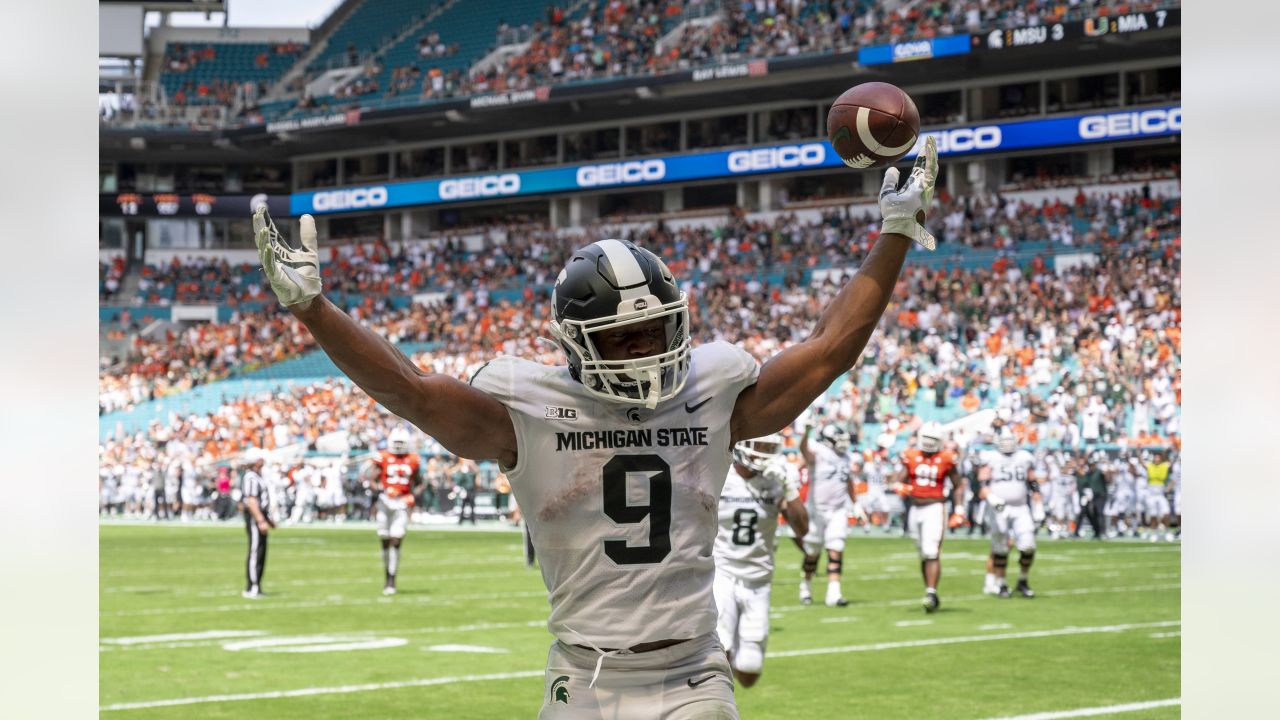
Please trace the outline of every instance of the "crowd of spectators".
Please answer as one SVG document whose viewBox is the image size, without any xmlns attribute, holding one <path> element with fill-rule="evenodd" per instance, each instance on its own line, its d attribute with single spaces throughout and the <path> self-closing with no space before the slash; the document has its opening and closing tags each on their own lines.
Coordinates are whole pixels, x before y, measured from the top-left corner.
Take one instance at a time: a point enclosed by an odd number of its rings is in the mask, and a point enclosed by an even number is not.
<svg viewBox="0 0 1280 720">
<path fill-rule="evenodd" d="M 482 231 L 487 239 L 479 251 L 468 251 L 457 238 L 431 243 L 405 243 L 392 246 L 382 241 L 330 246 L 322 272 L 327 288 L 353 295 L 405 295 L 478 286 L 493 288 L 545 285 L 553 279 L 563 258 L 588 237 L 609 231 L 607 223 L 575 231 L 554 230 L 544 225 L 492 226 Z M 1154 197 L 1142 190 L 1088 196 L 1080 189 L 1073 200 L 1045 199 L 1038 204 L 996 193 L 956 197 L 940 189 L 930 223 L 944 252 L 965 248 L 1015 251 L 1021 241 L 1047 242 L 1067 246 L 1113 243 L 1157 235 L 1177 225 L 1181 205 L 1177 199 Z M 722 227 L 657 228 L 653 241 L 674 269 L 704 273 L 757 271 L 763 268 L 790 271 L 858 261 L 877 235 L 877 225 L 869 208 L 865 213 L 828 212 L 820 222 L 803 222 L 786 213 L 771 221 L 749 220 L 739 213 Z M 136 305 L 182 302 L 262 302 L 270 298 L 255 265 L 197 256 L 181 259 L 176 256 L 167 264 L 145 266 L 134 301 Z"/>
<path fill-rule="evenodd" d="M 333 110 L 357 98 L 378 94 L 393 96 L 418 91 L 424 100 L 518 90 L 577 80 L 664 73 L 741 59 L 856 50 L 861 47 L 1001 28 L 1016 28 L 1179 6 L 1178 0 L 937 0 L 900 4 L 892 10 L 867 0 L 746 0 L 720 3 L 718 10 L 704 0 L 609 0 L 588 4 L 588 11 L 574 17 L 563 7 L 549 4 L 546 19 L 517 29 L 500 24 L 495 35 L 496 44 L 528 39 L 526 49 L 495 66 L 473 74 L 459 68 L 444 70 L 432 61 L 457 53 L 458 43 L 446 43 L 435 30 L 418 39 L 419 60 L 393 69 L 393 76 L 385 89 L 377 78 L 382 69 L 372 60 L 373 74 L 366 72 L 327 99 L 303 98 L 296 108 Z M 175 43 L 164 61 L 169 72 L 182 72 L 211 57 L 212 47 L 189 49 Z M 229 107 L 235 95 L 234 83 L 181 89 L 184 103 L 196 97 L 210 97 Z M 362 52 L 352 45 L 347 52 L 351 65 L 359 64 Z M 701 20 L 684 24 L 678 35 L 659 41 L 688 17 Z M 274 47 L 273 52 L 289 51 L 288 43 Z M 253 113 L 256 106 L 249 101 L 244 112 Z"/>
<path fill-rule="evenodd" d="M 820 404 L 824 417 L 846 422 L 863 443 L 873 441 L 863 427 L 904 438 L 930 414 L 957 416 L 989 406 L 1027 442 L 1075 448 L 1101 443 L 1159 447 L 1180 442 L 1180 244 L 1177 205 L 1156 204 L 1160 211 L 1143 222 L 1170 222 L 1163 232 L 1135 223 L 1123 236 L 1089 246 L 1097 264 L 1056 268 L 1041 254 L 1019 264 L 1003 254 L 989 267 L 964 269 L 914 264 L 905 269 L 892 302 L 855 372 Z M 739 217 L 717 229 L 673 231 L 658 223 L 635 229 L 624 235 L 664 256 L 690 293 L 696 339 L 736 342 L 762 360 L 804 337 L 846 278 L 842 271 L 806 274 L 797 258 L 827 257 L 853 261 L 875 237 L 871 229 L 863 242 L 848 242 L 856 220 L 831 211 L 820 222 L 805 224 L 788 215 L 769 223 Z M 391 269 L 391 255 L 363 255 L 353 247 L 331 251 L 351 268 L 331 287 L 372 282 L 351 312 L 394 342 L 433 342 L 434 348 L 411 357 L 419 367 L 463 379 L 494 354 L 509 354 L 558 365 L 562 351 L 543 340 L 549 308 L 529 290 L 523 301 L 491 300 L 485 283 L 517 266 L 534 278 L 557 271 L 565 249 L 585 242 L 587 237 L 547 235 L 518 235 L 476 257 L 448 244 L 428 251 L 431 261 L 462 273 L 437 302 L 394 309 L 385 299 L 398 286 L 378 284 L 403 271 Z M 394 421 L 361 392 L 327 380 L 304 388 L 230 401 L 212 413 L 170 417 L 138 433 L 113 436 L 102 448 L 113 467 L 126 466 L 176 438 L 191 447 L 196 466 L 211 469 L 248 447 L 315 447 L 320 435 L 342 431 L 356 448 L 376 445 Z M 196 385 L 239 367 L 278 360 L 315 346 L 303 326 L 270 304 L 264 313 L 242 313 L 230 323 L 193 326 L 146 340 L 133 336 L 126 368 L 103 374 L 101 404 L 105 412 Z M 1117 198 L 1096 210 L 1126 217 L 1125 206 L 1142 204 Z M 759 270 L 790 267 L 772 282 Z M 421 438 L 426 454 L 443 452 L 428 439 Z M 993 214 L 1007 218 L 995 202 Z"/>
</svg>

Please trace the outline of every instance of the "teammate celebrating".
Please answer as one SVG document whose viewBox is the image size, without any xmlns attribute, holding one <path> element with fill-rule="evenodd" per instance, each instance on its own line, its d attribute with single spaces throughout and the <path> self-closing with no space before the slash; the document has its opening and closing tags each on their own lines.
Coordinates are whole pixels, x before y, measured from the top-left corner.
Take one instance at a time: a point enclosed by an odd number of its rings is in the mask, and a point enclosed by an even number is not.
<svg viewBox="0 0 1280 720">
<path fill-rule="evenodd" d="M 314 220 L 301 216 L 301 249 L 287 246 L 261 205 L 254 214 L 256 240 L 266 276 L 279 299 L 306 326 L 336 365 L 378 402 L 435 438 L 447 451 L 466 458 L 498 460 L 524 513 L 551 604 L 548 628 L 556 638 L 549 653 L 540 718 L 737 716 L 730 667 L 715 631 L 717 616 L 712 592 L 718 497 L 728 473 L 731 448 L 739 441 L 779 432 L 856 362 L 886 308 L 912 240 L 932 249 L 936 242 L 922 224 L 931 202 L 937 171 L 936 143 L 929 135 L 909 179 L 899 190 L 897 169 L 887 169 L 881 192 L 882 233 L 858 270 L 827 307 L 808 338 L 785 349 L 760 366 L 745 351 L 721 341 L 692 347 L 688 300 L 667 266 L 653 253 L 621 240 L 600 240 L 574 252 L 554 284 L 550 331 L 567 355 L 568 366 L 553 367 L 504 355 L 482 366 L 467 383 L 419 369 L 391 344 L 322 297 Z"/>
<path fill-rule="evenodd" d="M 1038 478 L 1033 469 L 1034 459 L 1030 452 L 1019 448 L 1016 436 L 1008 427 L 1001 429 L 996 439 L 996 451 L 985 451 L 979 477 L 984 484 L 982 494 L 987 503 L 988 524 L 991 529 L 990 571 L 987 575 L 984 592 L 1006 598 L 1011 595 L 1005 580 L 1011 539 L 1019 551 L 1020 574 L 1015 591 L 1030 599 L 1036 595 L 1029 585 L 1028 576 L 1036 552 L 1035 529 L 1044 519 L 1044 511 L 1038 487 Z"/>
<path fill-rule="evenodd" d="M 382 545 L 385 575 L 384 595 L 396 595 L 396 579 L 401 545 L 407 530 L 409 513 L 414 504 L 414 494 L 421 482 L 420 457 L 412 452 L 410 434 L 403 428 L 396 428 L 389 435 L 386 452 L 375 452 L 367 462 L 364 471 L 378 493 L 376 503 L 376 519 L 377 533 Z"/>
<path fill-rule="evenodd" d="M 957 471 L 957 460 L 954 453 L 943 449 L 943 431 L 937 423 L 927 423 L 918 430 L 917 447 L 905 449 L 901 457 L 902 469 L 894 480 L 894 490 L 908 502 L 908 530 L 917 546 L 921 561 L 921 569 L 925 590 L 922 606 L 929 614 L 941 607 L 937 591 L 940 574 L 940 550 L 944 533 L 944 524 L 957 529 L 965 524 L 963 509 L 965 487 Z M 948 521 L 946 517 L 946 483 L 950 483 L 954 511 Z"/>
<path fill-rule="evenodd" d="M 803 563 L 803 576 L 800 587 L 800 601 L 805 605 L 812 604 L 811 581 L 816 571 L 820 550 L 825 549 L 828 556 L 826 606 L 848 606 L 841 589 L 842 557 L 849 526 L 849 516 L 856 499 L 856 490 L 851 471 L 851 459 L 849 455 L 849 432 L 832 422 L 822 426 L 817 443 L 810 443 L 809 437 L 812 427 L 805 427 L 799 450 L 807 465 L 810 484 L 807 500 L 810 521 L 809 528 L 802 541 L 805 557 Z"/>
<path fill-rule="evenodd" d="M 782 439 L 778 434 L 763 438 L 738 442 L 733 451 L 734 461 L 722 490 L 719 503 L 719 527 L 713 551 L 716 569 L 713 591 L 718 612 L 718 636 L 729 656 L 734 675 L 743 686 L 751 687 L 760 678 L 768 635 L 771 583 L 775 565 L 776 539 L 779 511 L 799 537 L 807 532 L 808 514 L 799 499 L 799 483 L 788 474 L 781 459 Z"/>
</svg>

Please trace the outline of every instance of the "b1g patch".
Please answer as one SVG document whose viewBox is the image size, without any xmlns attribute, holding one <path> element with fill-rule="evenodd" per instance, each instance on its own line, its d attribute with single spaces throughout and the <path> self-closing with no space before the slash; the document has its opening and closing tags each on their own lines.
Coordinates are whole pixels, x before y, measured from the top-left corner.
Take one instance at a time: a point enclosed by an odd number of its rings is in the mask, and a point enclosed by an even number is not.
<svg viewBox="0 0 1280 720">
<path fill-rule="evenodd" d="M 570 701 L 570 694 L 567 686 L 570 680 L 570 676 L 559 676 L 553 682 L 551 689 L 551 703 L 560 702 L 568 705 Z"/>
<path fill-rule="evenodd" d="M 575 420 L 579 417 L 577 409 L 551 406 L 545 406 L 545 413 L 544 417 L 548 419 L 569 420 Z"/>
</svg>

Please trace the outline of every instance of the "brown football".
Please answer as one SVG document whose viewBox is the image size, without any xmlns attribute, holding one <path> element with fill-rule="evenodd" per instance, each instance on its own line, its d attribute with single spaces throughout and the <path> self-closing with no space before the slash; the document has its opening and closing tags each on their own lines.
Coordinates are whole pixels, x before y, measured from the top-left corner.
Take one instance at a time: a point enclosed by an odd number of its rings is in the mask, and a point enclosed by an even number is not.
<svg viewBox="0 0 1280 720">
<path fill-rule="evenodd" d="M 838 97 L 830 109 L 827 120 L 828 137 L 836 152 L 848 166 L 857 169 L 881 168 L 890 165 L 907 153 L 916 143 L 920 128 L 919 114 L 914 102 L 907 93 L 892 84 L 880 82 L 868 82 L 854 86 Z"/>
</svg>

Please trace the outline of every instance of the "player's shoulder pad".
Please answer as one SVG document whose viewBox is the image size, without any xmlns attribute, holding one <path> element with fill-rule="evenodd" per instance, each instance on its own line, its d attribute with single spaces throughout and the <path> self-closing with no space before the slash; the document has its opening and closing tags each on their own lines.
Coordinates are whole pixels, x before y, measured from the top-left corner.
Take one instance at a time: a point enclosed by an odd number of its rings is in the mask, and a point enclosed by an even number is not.
<svg viewBox="0 0 1280 720">
<path fill-rule="evenodd" d="M 747 351 L 733 344 L 721 340 L 696 346 L 691 352 L 691 361 L 700 376 L 714 379 L 739 390 L 755 383 L 761 366 Z"/>
<path fill-rule="evenodd" d="M 470 385 L 494 397 L 505 404 L 515 397 L 516 389 L 529 374 L 528 368 L 522 366 L 526 364 L 533 365 L 537 364 L 510 356 L 498 356 L 483 364 L 474 372 L 469 380 Z"/>
</svg>

